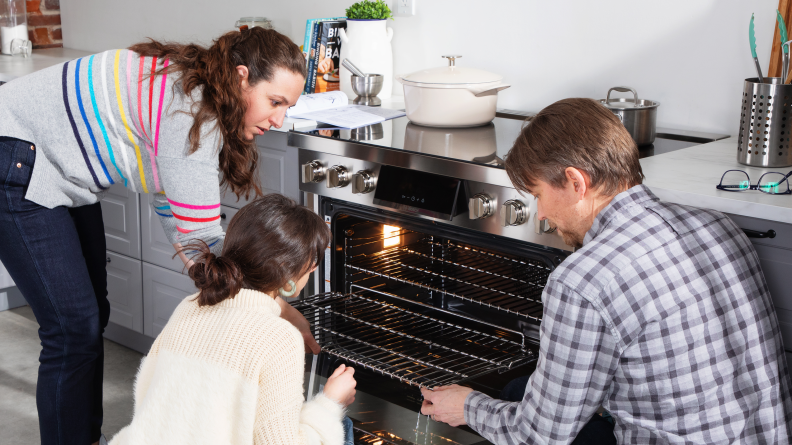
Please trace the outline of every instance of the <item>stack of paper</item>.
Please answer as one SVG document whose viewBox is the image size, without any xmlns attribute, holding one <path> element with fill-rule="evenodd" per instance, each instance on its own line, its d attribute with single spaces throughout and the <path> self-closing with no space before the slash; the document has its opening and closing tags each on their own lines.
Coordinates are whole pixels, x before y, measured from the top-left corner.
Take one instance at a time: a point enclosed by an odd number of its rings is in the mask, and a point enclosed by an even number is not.
<svg viewBox="0 0 792 445">
<path fill-rule="evenodd" d="M 394 110 L 358 105 L 349 105 L 347 96 L 341 91 L 335 91 L 324 93 L 312 94 L 300 96 L 297 103 L 287 111 L 286 117 L 312 120 L 324 123 L 339 128 L 356 128 L 375 124 L 406 115 L 403 111 Z"/>
</svg>

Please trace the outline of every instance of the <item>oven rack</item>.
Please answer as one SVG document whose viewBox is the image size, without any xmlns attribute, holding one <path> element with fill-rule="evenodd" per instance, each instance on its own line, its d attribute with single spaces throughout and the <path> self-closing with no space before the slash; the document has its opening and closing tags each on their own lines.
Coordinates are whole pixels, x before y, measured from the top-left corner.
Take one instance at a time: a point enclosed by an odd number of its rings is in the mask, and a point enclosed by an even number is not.
<svg viewBox="0 0 792 445">
<path fill-rule="evenodd" d="M 414 386 L 430 388 L 458 383 L 496 371 L 504 371 L 537 360 L 535 352 L 526 348 L 524 334 L 478 322 L 482 329 L 474 329 L 382 301 L 381 293 L 368 290 L 349 294 L 331 293 L 321 294 L 293 303 L 309 322 L 314 335 L 324 352 Z"/>
<path fill-rule="evenodd" d="M 537 261 L 519 260 L 452 243 L 437 243 L 428 238 L 418 242 L 381 251 L 374 254 L 347 257 L 346 266 L 348 270 L 392 280 L 511 313 L 536 321 L 541 321 L 543 309 L 540 296 L 550 273 L 549 267 Z"/>
</svg>

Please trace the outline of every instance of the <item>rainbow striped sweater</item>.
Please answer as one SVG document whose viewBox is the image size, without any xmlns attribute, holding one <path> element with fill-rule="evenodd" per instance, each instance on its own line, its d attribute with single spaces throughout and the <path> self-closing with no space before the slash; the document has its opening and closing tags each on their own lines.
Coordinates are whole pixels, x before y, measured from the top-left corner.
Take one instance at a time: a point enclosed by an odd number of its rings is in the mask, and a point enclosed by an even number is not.
<svg viewBox="0 0 792 445">
<path fill-rule="evenodd" d="M 168 60 L 141 57 L 128 50 L 112 50 L 56 66 L 16 79 L 0 87 L 0 135 L 28 141 L 38 148 L 26 199 L 48 208 L 60 206 L 76 207 L 97 202 L 108 187 L 118 184 L 137 192 L 153 194 L 152 204 L 170 241 L 185 244 L 195 240 L 204 240 L 218 255 L 222 249 L 223 231 L 220 225 L 219 150 L 222 138 L 212 122 L 202 128 L 201 146 L 195 153 L 189 154 L 188 132 L 194 123 L 189 111 L 201 98 L 201 92 L 196 90 L 189 96 L 184 93 L 177 79 L 167 73 Z M 153 75 L 159 68 L 165 68 L 163 75 Z"/>
</svg>

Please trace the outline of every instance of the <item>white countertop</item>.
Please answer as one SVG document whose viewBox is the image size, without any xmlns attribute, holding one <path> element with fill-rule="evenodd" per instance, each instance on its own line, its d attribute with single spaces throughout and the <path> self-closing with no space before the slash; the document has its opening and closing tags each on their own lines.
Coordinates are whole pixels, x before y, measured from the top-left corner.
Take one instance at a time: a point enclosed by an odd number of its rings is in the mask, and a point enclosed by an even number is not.
<svg viewBox="0 0 792 445">
<path fill-rule="evenodd" d="M 93 54 L 92 53 L 83 51 L 65 48 L 54 48 L 50 49 L 37 49 L 33 51 L 31 57 L 26 58 L 19 56 L 13 56 L 0 54 L 0 81 L 7 82 L 15 78 L 68 61 Z"/>
<path fill-rule="evenodd" d="M 728 138 L 723 140 L 696 146 L 656 156 L 645 158 L 640 161 L 646 178 L 644 182 L 661 200 L 716 210 L 727 213 L 792 224 L 792 195 L 771 195 L 757 191 L 729 192 L 716 189 L 723 174 L 730 169 L 743 170 L 747 172 L 752 184 L 756 184 L 763 173 L 774 171 L 786 174 L 792 167 L 772 168 L 760 168 L 743 165 L 737 162 L 736 138 Z"/>
</svg>

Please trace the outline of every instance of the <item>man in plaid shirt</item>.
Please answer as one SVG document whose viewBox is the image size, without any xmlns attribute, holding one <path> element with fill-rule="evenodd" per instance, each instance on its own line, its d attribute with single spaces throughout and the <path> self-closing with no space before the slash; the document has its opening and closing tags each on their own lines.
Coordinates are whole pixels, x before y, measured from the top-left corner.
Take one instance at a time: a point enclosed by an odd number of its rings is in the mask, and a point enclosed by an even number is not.
<svg viewBox="0 0 792 445">
<path fill-rule="evenodd" d="M 792 429 L 792 405 L 789 376 L 776 314 L 754 248 L 742 232 L 729 218 L 719 212 L 660 202 L 645 185 L 635 144 L 618 119 L 599 103 L 588 99 L 565 99 L 542 110 L 523 131 L 506 159 L 506 169 L 516 188 L 537 197 L 537 217 L 553 223 L 566 243 L 577 248 L 550 276 L 543 294 L 544 312 L 540 332 L 540 355 L 521 402 L 505 402 L 457 385 L 424 391 L 423 413 L 453 425 L 466 424 L 495 444 L 541 443 L 759 443 L 789 443 Z M 611 413 L 616 425 L 599 439 L 591 436 L 590 425 L 600 407 Z"/>
</svg>

